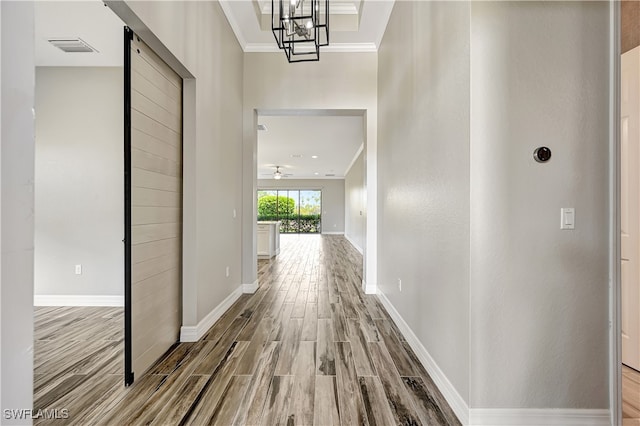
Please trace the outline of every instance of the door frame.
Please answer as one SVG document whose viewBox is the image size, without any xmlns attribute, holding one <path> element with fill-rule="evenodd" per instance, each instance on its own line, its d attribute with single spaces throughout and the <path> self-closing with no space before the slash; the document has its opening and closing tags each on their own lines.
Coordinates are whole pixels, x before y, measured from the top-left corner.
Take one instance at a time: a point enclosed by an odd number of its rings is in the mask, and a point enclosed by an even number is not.
<svg viewBox="0 0 640 426">
<path fill-rule="evenodd" d="M 196 237 L 197 233 L 195 220 L 196 202 L 195 180 L 196 172 L 196 95 L 197 79 L 185 65 L 162 42 L 158 37 L 131 8 L 127 3 L 120 0 L 105 0 L 104 2 L 124 23 L 133 34 L 140 36 L 151 50 L 182 78 L 182 164 L 183 170 L 189 170 L 189 173 L 183 173 L 182 180 L 182 269 L 181 273 L 182 287 L 182 327 L 193 325 L 197 324 L 197 283 L 195 274 L 196 252 Z M 134 379 L 133 375 L 127 376 L 132 370 L 132 358 L 127 361 L 126 348 L 126 338 L 127 320 L 130 328 L 131 312 L 127 313 L 126 302 L 129 285 L 125 282 L 125 383 L 131 384 Z M 127 89 L 126 66 L 125 62 L 125 90 L 130 93 L 130 81 Z M 126 115 L 129 108 L 125 102 L 125 133 L 127 126 Z M 127 262 L 125 259 L 125 281 L 130 273 L 127 269 Z M 125 205 L 128 200 L 126 190 L 127 182 L 125 176 Z M 131 239 L 125 233 L 123 243 Z M 128 45 L 125 39 L 125 52 L 129 52 Z M 125 216 L 125 229 L 127 224 Z"/>
<path fill-rule="evenodd" d="M 610 126 L 609 133 L 609 191 L 610 195 L 609 204 L 610 219 L 609 223 L 610 241 L 609 278 L 610 326 L 609 351 L 610 357 L 609 374 L 610 416 L 612 425 L 622 424 L 622 417 L 621 328 L 621 271 L 620 202 L 621 198 L 620 189 L 620 162 L 621 158 L 620 145 L 621 94 L 620 90 L 621 54 L 620 39 L 621 35 L 620 14 L 620 1 L 610 1 L 610 38 L 609 42 L 610 52 L 609 72 L 610 70 L 609 111 Z"/>
<path fill-rule="evenodd" d="M 124 241 L 124 338 L 124 378 L 125 386 L 130 386 L 134 381 L 134 377 L 132 361 L 132 287 L 131 266 L 132 262 L 131 253 L 131 230 L 132 220 L 131 197 L 131 43 L 134 32 L 126 25 L 124 31 L 124 122 Z"/>
</svg>

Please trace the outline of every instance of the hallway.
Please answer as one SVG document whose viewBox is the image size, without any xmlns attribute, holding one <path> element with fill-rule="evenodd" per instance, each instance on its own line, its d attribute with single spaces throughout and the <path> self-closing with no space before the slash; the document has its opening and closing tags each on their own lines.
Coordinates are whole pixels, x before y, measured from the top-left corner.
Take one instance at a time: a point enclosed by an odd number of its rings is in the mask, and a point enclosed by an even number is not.
<svg viewBox="0 0 640 426">
<path fill-rule="evenodd" d="M 218 425 L 249 424 L 353 425 L 357 424 L 458 425 L 457 419 L 375 296 L 364 295 L 361 289 L 362 256 L 341 236 L 301 235 L 282 235 L 282 253 L 271 260 L 258 262 L 260 289 L 253 295 L 243 295 L 198 343 L 181 343 L 128 390 L 119 385 L 102 383 L 107 377 L 94 376 L 92 387 L 105 389 L 97 400 L 89 402 L 78 392 L 75 398 L 68 395 L 40 396 L 48 404 L 34 408 L 69 409 L 69 424 L 214 424 Z"/>
</svg>

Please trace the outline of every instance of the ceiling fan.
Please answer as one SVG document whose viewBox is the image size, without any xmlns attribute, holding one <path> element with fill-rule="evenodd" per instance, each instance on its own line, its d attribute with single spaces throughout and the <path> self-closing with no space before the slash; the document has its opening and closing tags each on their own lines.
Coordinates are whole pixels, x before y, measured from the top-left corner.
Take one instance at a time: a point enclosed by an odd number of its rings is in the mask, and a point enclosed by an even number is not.
<svg viewBox="0 0 640 426">
<path fill-rule="evenodd" d="M 276 170 L 273 174 L 261 174 L 261 176 L 272 176 L 274 180 L 275 179 L 278 180 L 282 178 L 286 178 L 291 176 L 294 174 L 288 173 L 284 173 L 280 171 L 280 168 L 284 166 L 275 166 Z"/>
</svg>

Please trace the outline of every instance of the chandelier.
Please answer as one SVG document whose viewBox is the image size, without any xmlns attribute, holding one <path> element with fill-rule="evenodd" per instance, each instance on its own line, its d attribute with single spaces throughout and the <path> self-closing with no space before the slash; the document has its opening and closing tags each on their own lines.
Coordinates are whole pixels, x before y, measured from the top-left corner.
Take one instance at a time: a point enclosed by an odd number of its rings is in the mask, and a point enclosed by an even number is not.
<svg viewBox="0 0 640 426">
<path fill-rule="evenodd" d="M 289 62 L 298 62 L 319 61 L 320 47 L 329 45 L 329 0 L 272 0 L 272 31 L 276 39 L 279 48 L 283 49 Z"/>
</svg>

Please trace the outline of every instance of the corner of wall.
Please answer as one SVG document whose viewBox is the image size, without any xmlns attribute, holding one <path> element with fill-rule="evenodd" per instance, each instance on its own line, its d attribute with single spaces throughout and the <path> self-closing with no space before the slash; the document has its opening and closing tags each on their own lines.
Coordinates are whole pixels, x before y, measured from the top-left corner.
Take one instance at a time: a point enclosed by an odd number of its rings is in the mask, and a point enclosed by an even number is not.
<svg viewBox="0 0 640 426">
<path fill-rule="evenodd" d="M 463 398 L 441 369 L 436 362 L 398 311 L 385 295 L 384 293 L 378 291 L 378 296 L 383 305 L 417 356 L 419 360 L 426 370 L 462 424 L 469 425 L 469 407 Z"/>
<path fill-rule="evenodd" d="M 180 332 L 180 342 L 195 342 L 201 339 L 215 323 L 240 297 L 243 293 L 243 285 L 240 285 L 217 306 L 213 309 L 195 326 L 182 326 Z"/>
</svg>

